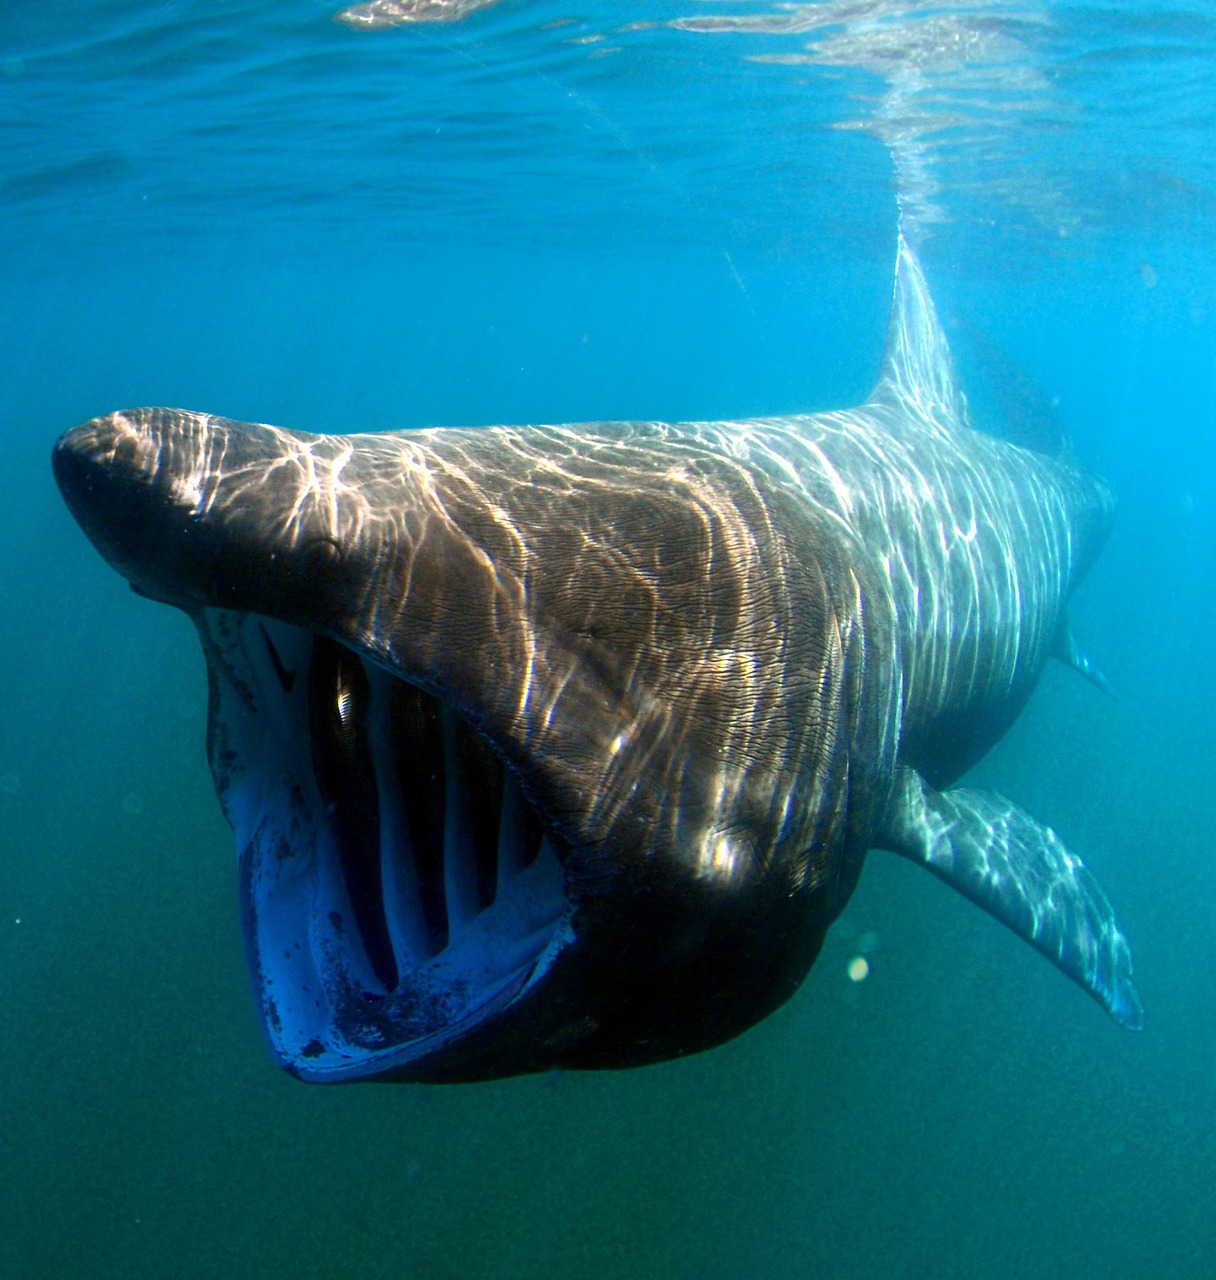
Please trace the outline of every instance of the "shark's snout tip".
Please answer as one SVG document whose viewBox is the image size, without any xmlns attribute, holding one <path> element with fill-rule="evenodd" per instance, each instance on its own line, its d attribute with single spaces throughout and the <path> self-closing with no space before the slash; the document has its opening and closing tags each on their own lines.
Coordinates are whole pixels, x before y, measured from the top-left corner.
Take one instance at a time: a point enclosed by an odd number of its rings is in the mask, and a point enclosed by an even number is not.
<svg viewBox="0 0 1216 1280">
<path fill-rule="evenodd" d="M 80 480 L 83 469 L 83 461 L 79 447 L 80 438 L 79 434 L 80 428 L 73 428 L 60 436 L 53 445 L 51 455 L 52 470 L 57 483 L 66 499 Z"/>
<path fill-rule="evenodd" d="M 341 531 L 332 527 L 341 489 L 324 475 L 318 481 L 311 439 L 257 424 L 167 407 L 127 409 L 94 418 L 64 433 L 52 448 L 52 469 L 68 508 L 95 548 L 139 593 L 193 611 L 201 606 L 233 607 L 250 600 L 290 618 L 311 615 L 340 571 L 345 547 Z M 339 465 L 325 457 L 319 468 Z"/>
<path fill-rule="evenodd" d="M 175 517 L 176 496 L 165 464 L 166 435 L 154 411 L 120 411 L 92 419 L 63 433 L 52 446 L 52 472 L 71 514 L 102 556 L 136 588 L 159 599 L 176 599 L 158 584 L 167 550 L 180 534 L 183 522 Z"/>
<path fill-rule="evenodd" d="M 63 497 L 75 517 L 84 525 L 96 494 L 105 485 L 106 475 L 104 460 L 106 452 L 104 439 L 98 428 L 106 419 L 94 419 L 62 433 L 53 446 L 51 460 L 53 474 Z"/>
<path fill-rule="evenodd" d="M 108 476 L 122 471 L 119 443 L 121 438 L 120 423 L 122 415 L 115 413 L 91 419 L 63 433 L 54 444 L 52 451 L 52 469 L 61 489 L 69 500 L 72 493 L 94 488 Z M 134 461 L 134 450 L 126 450 L 131 456 L 126 461 Z"/>
<path fill-rule="evenodd" d="M 94 419 L 63 432 L 55 442 L 52 448 L 52 465 L 57 481 L 62 476 L 70 478 L 76 471 L 81 463 L 87 461 L 93 454 L 94 425 L 101 419 Z"/>
<path fill-rule="evenodd" d="M 91 419 L 63 433 L 54 444 L 52 451 L 52 468 L 64 496 L 70 499 L 72 493 L 94 490 L 108 480 L 122 480 L 136 473 L 151 476 L 159 446 L 155 434 L 132 413 L 116 412 Z"/>
</svg>

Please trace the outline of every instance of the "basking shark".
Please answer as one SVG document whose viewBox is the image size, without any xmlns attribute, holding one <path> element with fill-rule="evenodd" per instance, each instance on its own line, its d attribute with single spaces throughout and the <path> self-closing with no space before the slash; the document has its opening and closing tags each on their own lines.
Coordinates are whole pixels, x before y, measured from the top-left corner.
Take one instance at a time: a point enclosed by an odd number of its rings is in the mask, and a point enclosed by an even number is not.
<svg viewBox="0 0 1216 1280">
<path fill-rule="evenodd" d="M 186 610 L 200 633 L 210 681 L 209 758 L 217 792 L 236 837 L 243 925 L 258 1006 L 276 1060 L 305 1081 L 468 1081 L 549 1068 L 634 1066 L 702 1050 L 735 1036 L 787 1000 L 803 980 L 874 846 L 915 860 L 1021 935 L 1131 1029 L 1142 1024 L 1128 946 L 1102 889 L 1050 829 L 996 793 L 952 785 L 1012 724 L 1052 654 L 1087 668 L 1069 633 L 1064 606 L 1105 539 L 1113 506 L 1107 486 L 1066 460 L 1033 453 L 974 430 L 919 265 L 901 240 L 884 364 L 870 399 L 849 411 L 719 422 L 627 422 L 318 435 L 159 407 L 110 414 L 68 431 L 54 447 L 54 470 L 68 506 L 101 553 L 141 594 Z"/>
</svg>

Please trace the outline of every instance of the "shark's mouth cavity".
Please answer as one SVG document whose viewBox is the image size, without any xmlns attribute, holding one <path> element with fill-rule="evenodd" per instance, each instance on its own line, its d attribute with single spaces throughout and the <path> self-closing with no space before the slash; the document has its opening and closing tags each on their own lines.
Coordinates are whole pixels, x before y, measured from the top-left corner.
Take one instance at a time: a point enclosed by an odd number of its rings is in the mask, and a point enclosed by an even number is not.
<svg viewBox="0 0 1216 1280">
<path fill-rule="evenodd" d="M 510 769 L 482 735 L 446 703 L 328 637 L 256 615 L 207 609 L 198 620 L 208 658 L 212 689 L 209 753 L 216 786 L 235 832 L 241 860 L 241 897 L 248 953 L 266 1031 L 279 1062 L 302 1078 L 327 1081 L 423 1075 L 422 1062 L 465 1038 L 520 997 L 562 947 L 569 910 L 558 848 Z"/>
</svg>

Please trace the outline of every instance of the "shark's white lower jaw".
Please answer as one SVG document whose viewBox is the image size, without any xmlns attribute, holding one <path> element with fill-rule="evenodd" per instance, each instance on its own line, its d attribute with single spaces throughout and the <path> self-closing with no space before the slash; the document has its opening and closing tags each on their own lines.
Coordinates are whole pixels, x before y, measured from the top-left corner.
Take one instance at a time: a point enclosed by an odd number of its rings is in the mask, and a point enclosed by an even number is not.
<svg viewBox="0 0 1216 1280">
<path fill-rule="evenodd" d="M 513 778 L 480 736 L 443 704 L 325 637 L 255 615 L 209 610 L 198 620 L 212 673 L 211 761 L 218 791 L 237 838 L 245 934 L 257 999 L 273 1052 L 284 1067 L 307 1080 L 337 1082 L 393 1074 L 444 1050 L 515 999 L 543 973 L 566 939 L 569 912 L 558 853 Z"/>
</svg>

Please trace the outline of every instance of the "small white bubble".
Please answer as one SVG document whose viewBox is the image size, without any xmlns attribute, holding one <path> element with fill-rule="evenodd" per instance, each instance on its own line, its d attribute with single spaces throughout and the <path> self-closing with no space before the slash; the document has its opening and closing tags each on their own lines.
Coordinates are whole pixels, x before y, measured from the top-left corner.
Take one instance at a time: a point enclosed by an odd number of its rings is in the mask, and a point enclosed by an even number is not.
<svg viewBox="0 0 1216 1280">
<path fill-rule="evenodd" d="M 854 983 L 864 982 L 869 977 L 870 967 L 868 962 L 864 955 L 856 955 L 850 961 L 847 967 L 847 973 L 850 980 Z"/>
</svg>

